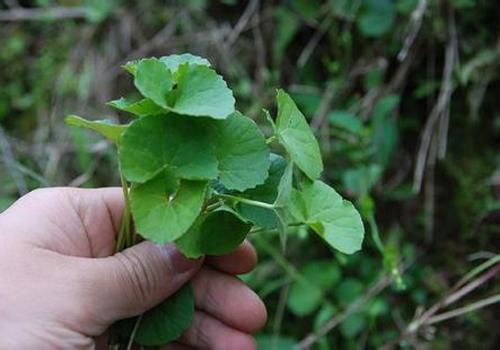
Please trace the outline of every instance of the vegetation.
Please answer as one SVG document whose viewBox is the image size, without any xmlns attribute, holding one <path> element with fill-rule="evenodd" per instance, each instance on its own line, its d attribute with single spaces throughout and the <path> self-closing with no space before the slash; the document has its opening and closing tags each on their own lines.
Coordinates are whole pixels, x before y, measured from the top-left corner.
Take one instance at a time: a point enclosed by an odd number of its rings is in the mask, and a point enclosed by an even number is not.
<svg viewBox="0 0 500 350">
<path fill-rule="evenodd" d="M 255 272 L 241 277 L 265 299 L 271 319 L 258 338 L 261 349 L 337 349 L 417 347 L 446 348 L 492 348 L 499 342 L 493 304 L 499 301 L 499 286 L 494 282 L 500 268 L 495 235 L 499 234 L 500 200 L 500 118 L 498 107 L 500 47 L 497 28 L 498 16 L 496 2 L 484 0 L 376 0 L 215 1 L 193 0 L 180 2 L 140 1 L 45 0 L 5 1 L 0 4 L 0 80 L 0 207 L 5 207 L 20 195 L 40 186 L 66 185 L 91 187 L 121 184 L 113 142 L 103 141 L 92 133 L 63 125 L 64 116 L 74 113 L 124 124 L 130 118 L 118 109 L 139 109 L 151 106 L 129 104 L 145 95 L 163 109 L 178 111 L 175 101 L 158 101 L 157 92 L 134 82 L 140 93 L 135 92 L 126 71 L 117 67 L 139 58 L 187 52 L 206 58 L 232 88 L 239 112 L 254 120 L 269 138 L 275 132 L 262 109 L 279 116 L 274 100 L 277 86 L 286 90 L 308 121 L 319 142 L 324 168 L 321 178 L 351 200 L 361 214 L 367 232 L 362 251 L 349 256 L 331 248 L 312 230 L 300 225 L 287 230 L 286 250 L 282 250 L 279 230 L 249 237 L 259 249 L 261 260 Z M 123 175 L 131 182 L 145 183 L 156 169 L 135 173 L 134 166 Z M 301 167 L 296 161 L 296 175 L 301 171 L 317 173 L 314 166 Z M 223 200 L 234 208 L 238 200 L 227 197 Z M 104 103 L 118 96 L 126 96 L 106 107 Z M 247 198 L 272 205 L 272 200 Z M 214 118 L 231 113 L 215 111 Z M 140 125 L 145 116 L 131 123 Z M 240 183 L 233 189 L 245 191 Z"/>
</svg>

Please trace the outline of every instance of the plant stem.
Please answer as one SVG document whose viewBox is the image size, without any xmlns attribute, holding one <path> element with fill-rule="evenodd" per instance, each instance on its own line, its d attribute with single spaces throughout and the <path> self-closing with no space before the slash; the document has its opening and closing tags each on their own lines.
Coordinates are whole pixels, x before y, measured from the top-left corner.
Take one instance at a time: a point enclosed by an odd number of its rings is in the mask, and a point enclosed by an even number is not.
<svg viewBox="0 0 500 350">
<path fill-rule="evenodd" d="M 378 228 L 373 212 L 371 212 L 367 215 L 368 223 L 369 223 L 373 241 L 374 241 L 377 248 L 383 256 L 385 251 L 384 246 L 381 240 Z"/>
<path fill-rule="evenodd" d="M 428 325 L 434 324 L 442 321 L 462 315 L 476 310 L 487 306 L 492 304 L 500 302 L 500 294 L 497 294 L 490 297 L 470 304 L 463 307 L 440 314 L 439 314 L 428 319 L 426 323 Z"/>
<path fill-rule="evenodd" d="M 143 317 L 143 314 L 141 314 L 137 319 L 134 325 L 134 327 L 130 336 L 129 342 L 127 346 L 127 350 L 131 350 L 133 345 L 136 334 L 138 330 Z"/>
<path fill-rule="evenodd" d="M 130 225 L 130 203 L 127 183 L 122 174 L 120 174 L 121 185 L 124 197 L 124 204 L 125 202 L 121 224 L 120 231 L 118 235 L 116 244 L 115 248 L 115 252 L 118 252 L 122 250 L 127 246 L 132 245 L 135 239 L 135 235 L 131 238 Z"/>
<path fill-rule="evenodd" d="M 264 208 L 273 210 L 275 205 L 267 203 L 248 199 L 236 196 L 225 194 L 217 194 L 217 196 L 224 198 L 231 199 L 241 203 L 244 203 L 250 205 Z"/>
</svg>

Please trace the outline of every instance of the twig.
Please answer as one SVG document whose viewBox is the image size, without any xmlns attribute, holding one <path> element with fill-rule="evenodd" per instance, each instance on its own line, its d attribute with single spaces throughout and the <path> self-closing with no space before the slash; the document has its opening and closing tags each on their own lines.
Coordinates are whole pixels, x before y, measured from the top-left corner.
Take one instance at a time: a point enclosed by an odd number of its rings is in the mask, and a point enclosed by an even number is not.
<svg viewBox="0 0 500 350">
<path fill-rule="evenodd" d="M 298 348 L 302 350 L 307 350 L 311 348 L 311 346 L 341 323 L 351 315 L 359 311 L 374 297 L 384 290 L 392 281 L 392 277 L 386 274 L 384 274 L 371 286 L 363 296 L 350 305 L 342 312 L 331 319 L 322 326 L 320 327 L 318 331 L 308 335 L 298 343 Z"/>
<path fill-rule="evenodd" d="M 394 348 L 397 344 L 406 339 L 413 337 L 422 326 L 432 324 L 429 322 L 435 323 L 448 318 L 463 314 L 467 310 L 471 311 L 493 303 L 488 301 L 487 303 L 483 305 L 484 300 L 468 305 L 468 306 L 435 316 L 438 311 L 444 307 L 449 305 L 455 302 L 478 287 L 485 284 L 489 280 L 497 275 L 500 270 L 500 264 L 497 265 L 484 274 L 480 277 L 466 285 L 460 288 L 464 279 L 462 279 L 439 301 L 425 311 L 416 313 L 416 316 L 403 333 L 396 340 L 388 342 L 381 347 L 381 349 L 386 350 Z M 476 271 L 480 268 L 484 268 L 484 263 L 470 272 L 467 276 Z M 446 314 L 446 318 L 442 316 Z"/>
<path fill-rule="evenodd" d="M 144 56 L 155 49 L 160 46 L 164 43 L 174 34 L 176 29 L 177 23 L 176 21 L 171 21 L 155 34 L 153 37 L 138 48 L 129 54 L 122 60 L 118 64 L 112 63 L 114 68 L 110 68 L 110 77 L 115 77 L 123 71 L 119 66 L 120 66 L 130 61 Z"/>
<path fill-rule="evenodd" d="M 84 7 L 65 7 L 55 6 L 57 7 L 45 8 L 15 8 L 8 10 L 0 11 L 0 21 L 14 22 L 15 21 L 35 21 L 44 20 L 67 19 L 88 18 L 88 10 Z"/>
<path fill-rule="evenodd" d="M 276 312 L 275 314 L 273 328 L 273 334 L 271 350 L 277 349 L 277 342 L 281 330 L 281 326 L 285 310 L 290 286 L 289 282 L 283 286 L 281 290 Z"/>
<path fill-rule="evenodd" d="M 426 323 L 427 325 L 431 325 L 436 323 L 468 313 L 487 306 L 496 303 L 500 302 L 500 293 L 490 297 L 470 304 L 460 308 L 455 309 L 445 313 L 439 314 L 428 319 Z"/>
<path fill-rule="evenodd" d="M 224 44 L 228 47 L 232 46 L 236 41 L 247 25 L 251 18 L 254 13 L 258 10 L 258 6 L 260 2 L 259 0 L 251 0 L 248 4 L 240 18 L 234 27 L 231 33 L 227 39 Z"/>
<path fill-rule="evenodd" d="M 449 107 L 449 102 L 454 89 L 452 78 L 452 73 L 457 61 L 456 53 L 457 53 L 456 47 L 458 44 L 454 22 L 450 19 L 450 38 L 446 48 L 445 63 L 443 71 L 443 81 L 437 101 L 432 110 L 425 125 L 424 130 L 421 137 L 421 141 L 417 157 L 414 175 L 414 182 L 413 187 L 416 192 L 420 192 L 422 182 L 426 163 L 428 159 L 430 146 L 435 132 L 435 127 L 440 118 L 446 118 L 446 112 Z M 447 137 L 447 127 L 446 130 L 442 130 L 439 134 L 440 139 Z M 445 152 L 442 149 L 439 153 L 443 156 Z M 439 144 L 443 144 L 442 140 Z"/>
<path fill-rule="evenodd" d="M 405 38 L 403 47 L 399 53 L 398 53 L 397 57 L 399 61 L 404 61 L 418 34 L 420 30 L 422 23 L 423 16 L 425 12 L 427 5 L 427 0 L 420 0 L 416 6 L 411 15 L 411 21 L 409 27 L 408 33 Z"/>
<path fill-rule="evenodd" d="M 328 13 L 325 18 L 321 23 L 318 29 L 306 45 L 302 51 L 297 61 L 297 67 L 302 68 L 307 62 L 322 38 L 333 23 L 334 17 L 332 14 Z"/>
</svg>

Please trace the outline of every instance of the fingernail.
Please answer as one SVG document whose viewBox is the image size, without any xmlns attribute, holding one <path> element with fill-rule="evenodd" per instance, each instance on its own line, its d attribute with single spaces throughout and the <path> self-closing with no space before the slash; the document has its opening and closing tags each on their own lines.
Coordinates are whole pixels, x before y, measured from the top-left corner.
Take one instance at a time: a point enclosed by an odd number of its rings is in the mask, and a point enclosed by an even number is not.
<svg viewBox="0 0 500 350">
<path fill-rule="evenodd" d="M 177 248 L 174 244 L 170 243 L 165 245 L 161 246 L 162 249 L 166 256 L 167 256 L 172 269 L 176 273 L 183 273 L 187 271 L 191 270 L 199 266 L 200 262 L 200 259 L 190 259 L 184 256 Z"/>
</svg>

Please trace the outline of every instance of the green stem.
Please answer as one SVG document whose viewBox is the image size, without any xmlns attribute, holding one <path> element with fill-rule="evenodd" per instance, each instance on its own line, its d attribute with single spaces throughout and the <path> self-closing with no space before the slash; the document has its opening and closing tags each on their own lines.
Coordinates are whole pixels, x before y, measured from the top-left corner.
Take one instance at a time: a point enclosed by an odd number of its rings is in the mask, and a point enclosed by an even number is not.
<svg viewBox="0 0 500 350">
<path fill-rule="evenodd" d="M 265 208 L 270 210 L 274 209 L 274 205 L 272 204 L 267 203 L 248 199 L 231 195 L 225 194 L 217 194 L 217 196 L 224 198 L 231 199 L 241 203 L 243 203 L 254 206 Z"/>
<path fill-rule="evenodd" d="M 384 246 L 381 240 L 377 224 L 373 213 L 372 212 L 367 215 L 368 223 L 369 223 L 373 241 L 374 241 L 377 248 L 383 256 L 385 251 Z"/>
<path fill-rule="evenodd" d="M 120 231 L 118 235 L 116 244 L 115 248 L 115 252 L 118 252 L 122 250 L 127 246 L 132 245 L 135 238 L 131 236 L 130 227 L 130 221 L 131 217 L 130 212 L 130 203 L 127 183 L 123 176 L 120 174 L 121 185 L 124 197 L 124 202 L 125 202 L 121 224 Z"/>
</svg>

